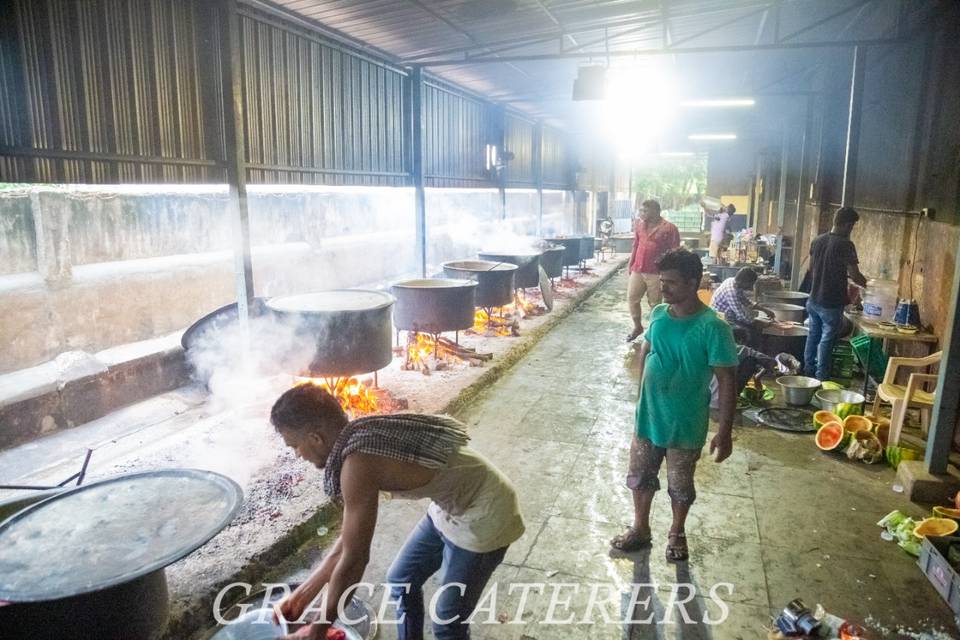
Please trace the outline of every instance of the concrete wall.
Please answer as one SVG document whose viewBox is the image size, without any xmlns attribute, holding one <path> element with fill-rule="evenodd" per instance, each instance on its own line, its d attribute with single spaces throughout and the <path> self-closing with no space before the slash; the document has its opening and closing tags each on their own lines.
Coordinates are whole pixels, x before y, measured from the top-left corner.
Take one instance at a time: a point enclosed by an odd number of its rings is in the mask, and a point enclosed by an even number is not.
<svg viewBox="0 0 960 640">
<path fill-rule="evenodd" d="M 0 336 L 0 373 L 45 362 L 68 350 L 96 351 L 181 330 L 206 313 L 236 300 L 231 228 L 226 188 L 203 186 L 163 187 L 10 187 L 0 190 Z M 272 186 L 250 188 L 249 200 L 255 291 L 261 296 L 360 286 L 376 286 L 419 274 L 412 188 Z M 432 189 L 427 191 L 429 273 L 437 272 L 442 261 L 474 256 L 482 246 L 505 234 L 534 234 L 538 210 L 535 191 L 507 191 L 507 220 L 502 220 L 499 193 L 495 190 Z M 567 192 L 544 192 L 544 220 L 557 229 L 572 229 L 575 209 Z"/>
</svg>

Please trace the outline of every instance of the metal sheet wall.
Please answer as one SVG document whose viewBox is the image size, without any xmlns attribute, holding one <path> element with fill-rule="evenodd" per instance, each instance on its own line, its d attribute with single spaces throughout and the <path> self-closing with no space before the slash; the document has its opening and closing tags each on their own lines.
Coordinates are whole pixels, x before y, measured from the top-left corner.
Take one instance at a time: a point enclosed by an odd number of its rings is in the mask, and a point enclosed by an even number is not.
<svg viewBox="0 0 960 640">
<path fill-rule="evenodd" d="M 534 123 L 516 115 L 508 113 L 505 118 L 504 150 L 514 153 L 514 159 L 507 163 L 506 181 L 508 186 L 519 187 L 536 187 L 534 172 Z"/>
<path fill-rule="evenodd" d="M 249 183 L 343 184 L 399 186 L 410 183 L 404 136 L 405 72 L 352 52 L 303 30 L 245 10 L 241 23 L 243 89 L 246 127 L 246 158 Z"/>
<path fill-rule="evenodd" d="M 187 0 L 4 0 L 0 27 L 0 182 L 89 183 L 222 183 L 226 181 L 218 3 Z M 241 4 L 241 86 L 245 111 L 245 158 L 249 183 L 411 185 L 409 86 L 406 72 L 351 46 L 336 42 L 299 23 Z M 534 186 L 533 123 L 456 86 L 429 75 L 424 85 L 424 170 L 427 187 L 498 187 L 497 179 L 486 167 L 486 144 L 500 144 L 502 132 L 515 158 L 508 168 L 508 185 Z M 544 179 L 549 187 L 567 187 L 566 157 L 560 132 L 548 129 L 544 133 Z"/>
<path fill-rule="evenodd" d="M 492 139 L 491 105 L 485 102 L 432 78 L 424 84 L 424 171 L 425 185 L 429 187 L 496 187 L 496 182 L 486 168 L 486 146 Z"/>
<path fill-rule="evenodd" d="M 542 166 L 544 186 L 548 188 L 569 189 L 573 181 L 570 163 L 570 157 L 565 136 L 561 130 L 548 126 L 544 126 L 542 141 Z"/>
<path fill-rule="evenodd" d="M 210 51 L 216 51 L 215 11 L 211 4 L 180 0 L 129 2 L 122 0 L 8 0 L 0 26 L 0 181 L 94 183 L 141 182 L 224 182 L 218 99 L 220 88 L 217 64 L 209 64 Z"/>
</svg>

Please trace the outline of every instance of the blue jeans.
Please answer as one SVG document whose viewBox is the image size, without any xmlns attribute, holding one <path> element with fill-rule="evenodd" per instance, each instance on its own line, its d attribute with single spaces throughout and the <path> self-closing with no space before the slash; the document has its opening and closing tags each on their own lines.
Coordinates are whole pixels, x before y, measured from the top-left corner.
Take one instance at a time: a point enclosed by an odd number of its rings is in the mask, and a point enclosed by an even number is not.
<svg viewBox="0 0 960 640">
<path fill-rule="evenodd" d="M 809 333 L 805 344 L 804 365 L 804 375 L 815 377 L 820 380 L 828 380 L 831 373 L 833 347 L 841 330 L 843 315 L 843 307 L 825 307 L 815 304 L 809 298 L 806 307 L 809 317 Z"/>
<path fill-rule="evenodd" d="M 391 597 L 398 602 L 397 613 L 404 618 L 398 626 L 398 637 L 402 640 L 422 640 L 425 612 L 422 586 L 438 569 L 442 570 L 440 583 L 443 590 L 436 603 L 433 633 L 436 640 L 465 640 L 470 638 L 469 625 L 464 623 L 476 606 L 492 573 L 504 558 L 508 547 L 485 553 L 475 553 L 456 546 L 446 539 L 434 525 L 429 515 L 425 515 L 411 534 L 398 554 L 387 574 L 387 581 L 393 585 L 409 585 L 409 590 L 399 586 L 391 587 Z M 457 620 L 443 625 L 437 621 L 453 619 Z"/>
</svg>

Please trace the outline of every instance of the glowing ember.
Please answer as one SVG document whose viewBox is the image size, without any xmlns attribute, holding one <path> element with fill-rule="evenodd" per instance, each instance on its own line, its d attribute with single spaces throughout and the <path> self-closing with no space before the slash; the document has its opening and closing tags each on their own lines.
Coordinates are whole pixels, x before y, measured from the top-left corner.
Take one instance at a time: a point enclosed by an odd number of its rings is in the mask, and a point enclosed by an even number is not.
<svg viewBox="0 0 960 640">
<path fill-rule="evenodd" d="M 475 349 L 465 346 L 439 335 L 433 336 L 429 334 L 414 332 L 407 332 L 407 346 L 394 352 L 404 356 L 404 361 L 401 366 L 401 370 L 412 370 L 419 371 L 428 376 L 434 370 L 442 370 L 459 363 L 466 363 L 472 366 L 480 366 L 493 356 L 489 354 L 479 353 Z"/>
<path fill-rule="evenodd" d="M 510 319 L 503 315 L 494 315 L 489 313 L 483 309 L 478 309 L 475 314 L 474 326 L 467 331 L 477 334 L 488 336 L 504 336 L 519 335 L 519 329 L 516 319 Z"/>
<path fill-rule="evenodd" d="M 355 417 L 379 413 L 378 398 L 367 386 L 353 377 L 327 378 L 317 378 L 301 376 L 295 378 L 297 384 L 312 384 L 320 387 L 335 397 L 340 403 L 343 408 L 351 417 Z"/>
</svg>

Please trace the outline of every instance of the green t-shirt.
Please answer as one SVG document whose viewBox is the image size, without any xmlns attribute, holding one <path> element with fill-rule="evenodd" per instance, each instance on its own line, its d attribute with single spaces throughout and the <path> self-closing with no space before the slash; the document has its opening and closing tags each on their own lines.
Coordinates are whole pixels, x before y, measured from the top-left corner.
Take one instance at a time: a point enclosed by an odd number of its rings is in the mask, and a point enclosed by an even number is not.
<svg viewBox="0 0 960 640">
<path fill-rule="evenodd" d="M 735 367 L 738 363 L 736 346 L 730 326 L 707 306 L 692 316 L 677 319 L 669 314 L 667 304 L 660 304 L 652 310 L 650 324 L 643 338 L 650 343 L 650 351 L 646 358 L 636 416 L 636 432 L 638 437 L 649 439 L 655 446 L 667 448 L 699 449 L 704 446 L 708 429 L 710 396 L 709 385 L 713 376 L 712 367 Z"/>
</svg>

